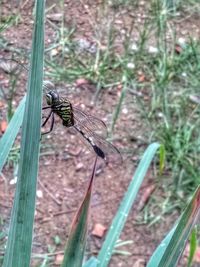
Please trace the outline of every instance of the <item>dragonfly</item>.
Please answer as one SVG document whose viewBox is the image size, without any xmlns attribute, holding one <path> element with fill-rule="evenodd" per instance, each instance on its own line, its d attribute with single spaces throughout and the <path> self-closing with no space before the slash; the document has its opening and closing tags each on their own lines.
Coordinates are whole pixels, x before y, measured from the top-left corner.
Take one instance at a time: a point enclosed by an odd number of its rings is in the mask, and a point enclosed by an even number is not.
<svg viewBox="0 0 200 267">
<path fill-rule="evenodd" d="M 42 124 L 43 128 L 49 120 L 51 120 L 50 129 L 42 134 L 43 135 L 52 132 L 55 122 L 55 115 L 57 115 L 62 121 L 63 126 L 68 127 L 73 127 L 85 143 L 89 145 L 88 147 L 92 149 L 95 154 L 102 159 L 107 163 L 111 162 L 118 163 L 122 162 L 122 158 L 120 153 L 118 149 L 113 145 L 105 139 L 107 134 L 107 128 L 105 123 L 100 119 L 95 116 L 86 113 L 81 110 L 73 105 L 71 103 L 68 99 L 64 97 L 60 97 L 59 93 L 55 90 L 51 90 L 46 93 L 46 100 L 47 106 L 43 107 L 42 110 L 50 109 L 49 113 L 45 118 L 44 122 Z"/>
</svg>

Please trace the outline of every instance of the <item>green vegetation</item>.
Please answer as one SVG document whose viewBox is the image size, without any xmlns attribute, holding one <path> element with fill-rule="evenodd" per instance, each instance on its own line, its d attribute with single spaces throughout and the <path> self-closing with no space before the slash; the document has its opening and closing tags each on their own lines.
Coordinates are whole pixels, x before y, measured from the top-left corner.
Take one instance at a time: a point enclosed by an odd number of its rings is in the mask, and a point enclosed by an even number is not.
<svg viewBox="0 0 200 267">
<path fill-rule="evenodd" d="M 200 137 L 199 133 L 200 123 L 200 101 L 199 92 L 200 82 L 199 78 L 200 66 L 200 41 L 194 38 L 193 32 L 181 39 L 181 20 L 184 20 L 184 14 L 191 16 L 198 13 L 200 9 L 199 0 L 181 1 L 171 1 L 151 0 L 142 9 L 145 14 L 144 18 L 137 26 L 133 17 L 126 28 L 122 11 L 136 12 L 140 7 L 139 1 L 117 0 L 104 4 L 95 18 L 89 12 L 90 29 L 93 33 L 94 43 L 75 39 L 76 29 L 76 24 L 67 29 L 64 22 L 64 12 L 59 26 L 49 22 L 57 34 L 55 42 L 47 47 L 44 53 L 46 70 L 45 75 L 54 81 L 71 83 L 81 77 L 93 81 L 97 89 L 94 96 L 95 101 L 101 91 L 109 89 L 117 90 L 117 86 L 121 86 L 120 96 L 113 117 L 110 134 L 114 133 L 123 103 L 126 104 L 126 97 L 132 98 L 136 96 L 139 115 L 143 125 L 141 130 L 143 139 L 152 144 L 144 157 L 139 166 L 110 229 L 105 242 L 99 254 L 98 259 L 92 259 L 83 266 L 106 266 L 115 250 L 116 244 L 121 232 L 140 185 L 135 182 L 136 177 L 141 183 L 159 145 L 153 142 L 158 142 L 163 145 L 165 156 L 161 157 L 165 163 L 160 175 L 168 178 L 158 182 L 165 194 L 165 203 L 157 204 L 157 196 L 153 196 L 145 210 L 146 222 L 156 223 L 164 214 L 178 207 L 185 207 L 185 199 L 192 194 L 200 182 Z M 19 167 L 19 179 L 11 223 L 12 227 L 8 241 L 8 246 L 3 266 L 14 266 L 15 261 L 25 259 L 17 237 L 19 233 L 24 237 L 24 241 L 27 246 L 26 261 L 19 266 L 22 267 L 30 261 L 30 256 L 37 170 L 37 160 L 39 152 L 41 97 L 42 77 L 37 67 L 43 65 L 42 61 L 34 63 L 34 58 L 32 53 L 31 74 L 29 78 L 26 111 L 27 116 L 24 120 L 21 157 Z M 199 188 L 182 216 L 178 225 L 170 232 L 165 241 L 164 251 L 158 252 L 160 257 L 154 255 L 148 266 L 175 266 L 176 262 L 195 223 L 197 213 Z M 10 90 L 8 99 L 7 118 L 10 123 L 6 133 L 0 141 L 0 163 L 1 169 L 6 161 L 18 162 L 20 152 L 17 147 L 11 149 L 22 122 L 24 107 L 22 103 L 13 117 L 13 101 L 16 91 L 16 82 L 20 73 L 10 73 Z M 77 220 L 81 218 L 81 223 L 85 225 L 83 236 L 79 261 L 82 262 L 87 230 L 87 214 L 89 207 L 89 201 L 81 215 Z M 4 31 L 18 21 L 20 15 L 7 17 L 1 22 L 0 31 Z M 76 227 L 68 242 L 68 250 L 77 249 L 76 238 L 82 226 L 74 224 Z M 38 145 L 31 171 L 26 167 L 30 164 L 25 161 L 32 156 L 32 145 L 26 140 L 31 140 Z M 32 255 L 43 260 L 42 266 L 48 266 L 54 252 L 50 249 L 49 255 Z M 190 266 L 196 247 L 196 240 L 193 233 L 191 240 L 192 251 L 189 260 Z M 0 37 L 0 48 L 8 47 L 5 38 Z M 5 241 L 5 232 L 0 232 L 0 249 Z M 120 27 L 115 24 L 118 14 L 122 14 Z M 24 57 L 24 53 L 18 49 L 10 52 Z M 37 124 L 33 127 L 27 124 L 30 117 Z M 160 212 L 158 216 L 152 212 L 155 206 L 159 208 Z M 29 225 L 23 226 L 26 217 L 30 217 Z M 69 252 L 62 266 L 68 266 L 67 259 Z M 0 94 L 6 98 L 3 87 Z M 55 237 L 55 243 L 60 243 L 59 239 Z M 155 263 L 155 258 L 163 264 Z M 27 181 L 30 174 L 32 181 Z M 9 145 L 5 146 L 5 139 Z M 40 83 L 37 83 L 38 74 Z M 124 26 L 127 31 L 122 31 Z M 22 194 L 26 199 L 20 197 Z M 37 86 L 38 91 L 34 91 Z M 176 199 L 172 205 L 172 200 Z M 27 228 L 29 233 L 27 238 Z M 50 7 L 47 12 L 51 11 Z"/>
<path fill-rule="evenodd" d="M 174 178 L 170 189 L 182 198 L 191 193 L 200 180 L 199 171 L 200 162 L 199 157 L 199 129 L 200 125 L 199 112 L 199 102 L 194 102 L 200 86 L 199 76 L 200 66 L 200 41 L 194 39 L 192 34 L 181 39 L 180 27 L 177 20 L 184 20 L 180 12 L 186 12 L 189 17 L 200 9 L 198 1 L 167 1 L 152 0 L 144 8 L 146 16 L 139 28 L 139 38 L 135 44 L 132 38 L 136 33 L 138 25 L 132 20 L 120 44 L 117 37 L 121 30 L 116 28 L 115 17 L 128 8 L 127 6 L 130 2 L 134 5 L 129 5 L 130 12 L 139 7 L 139 1 L 112 1 L 111 5 L 105 6 L 98 12 L 98 26 L 95 22 L 94 17 L 89 17 L 90 21 L 95 23 L 92 30 L 94 34 L 96 54 L 89 52 L 91 48 L 86 45 L 85 49 L 80 50 L 80 45 L 74 39 L 75 28 L 67 30 L 61 27 L 57 29 L 59 37 L 61 32 L 65 32 L 65 40 L 58 39 L 56 45 L 58 52 L 52 58 L 51 47 L 47 48 L 46 63 L 48 70 L 46 74 L 54 80 L 72 82 L 81 77 L 92 81 L 96 84 L 97 90 L 95 97 L 99 94 L 100 90 L 112 87 L 115 91 L 117 85 L 122 85 L 121 96 L 116 106 L 116 110 L 113 116 L 112 131 L 114 131 L 115 124 L 120 113 L 120 109 L 126 98 L 127 93 L 137 93 L 138 97 L 137 101 L 141 119 L 145 128 L 149 128 L 148 133 L 143 132 L 143 138 L 149 142 L 157 140 L 164 145 L 166 152 L 166 176 Z M 108 20 L 108 13 L 112 15 Z M 108 25 L 104 29 L 103 25 Z"/>
</svg>

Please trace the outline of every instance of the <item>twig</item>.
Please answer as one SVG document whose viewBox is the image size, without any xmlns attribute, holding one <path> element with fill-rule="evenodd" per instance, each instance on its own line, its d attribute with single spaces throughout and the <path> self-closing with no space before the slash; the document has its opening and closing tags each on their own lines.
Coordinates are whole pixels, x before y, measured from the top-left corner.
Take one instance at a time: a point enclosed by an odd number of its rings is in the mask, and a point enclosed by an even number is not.
<svg viewBox="0 0 200 267">
<path fill-rule="evenodd" d="M 43 183 L 39 180 L 38 180 L 40 185 L 46 192 L 54 201 L 57 205 L 61 206 L 62 203 L 58 200 L 57 201 L 56 197 L 54 197 L 54 195 L 48 190 L 49 189 L 45 187 Z"/>
</svg>

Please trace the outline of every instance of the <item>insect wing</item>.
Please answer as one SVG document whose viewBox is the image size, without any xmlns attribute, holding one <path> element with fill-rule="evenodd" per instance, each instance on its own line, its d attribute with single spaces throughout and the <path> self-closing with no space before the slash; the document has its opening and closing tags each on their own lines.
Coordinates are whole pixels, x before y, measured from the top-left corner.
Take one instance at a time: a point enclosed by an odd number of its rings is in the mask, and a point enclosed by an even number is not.
<svg viewBox="0 0 200 267">
<path fill-rule="evenodd" d="M 122 157 L 119 151 L 116 147 L 106 140 L 97 135 L 94 134 L 91 138 L 98 149 L 99 147 L 102 152 L 103 150 L 103 152 L 105 156 L 105 161 L 108 163 L 117 164 L 121 164 L 122 162 Z"/>
<path fill-rule="evenodd" d="M 90 115 L 80 110 L 76 107 L 73 107 L 73 113 L 74 121 L 74 125 L 81 128 L 85 128 L 85 131 L 88 132 L 94 132 L 103 137 L 107 137 L 107 129 L 106 125 L 102 120 L 97 118 L 97 117 Z"/>
<path fill-rule="evenodd" d="M 74 127 L 79 134 L 79 137 L 80 135 L 82 141 L 86 144 L 90 151 L 94 152 L 100 157 L 104 159 L 107 163 L 111 163 L 118 164 L 122 163 L 122 158 L 120 153 L 118 149 L 109 142 L 105 140 L 105 139 L 93 132 L 88 129 L 84 126 L 85 127 L 78 127 L 74 126 Z"/>
</svg>

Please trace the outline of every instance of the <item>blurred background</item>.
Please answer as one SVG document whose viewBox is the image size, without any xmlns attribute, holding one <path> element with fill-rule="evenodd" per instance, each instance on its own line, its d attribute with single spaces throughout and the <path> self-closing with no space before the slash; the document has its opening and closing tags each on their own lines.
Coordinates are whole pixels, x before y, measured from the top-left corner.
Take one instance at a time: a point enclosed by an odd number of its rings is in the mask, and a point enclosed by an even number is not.
<svg viewBox="0 0 200 267">
<path fill-rule="evenodd" d="M 46 0 L 45 44 L 45 66 L 44 107 L 46 93 L 50 87 L 56 88 L 60 96 L 68 98 L 73 106 L 101 119 L 108 126 L 108 140 L 119 150 L 123 160 L 121 164 L 114 165 L 111 161 L 107 166 L 99 158 L 93 193 L 87 248 L 87 256 L 96 255 L 100 248 L 111 221 L 125 192 L 143 152 L 151 142 L 156 141 L 164 145 L 165 151 L 165 165 L 163 173 L 159 173 L 158 163 L 156 159 L 147 176 L 134 206 L 129 216 L 121 238 L 121 242 L 112 258 L 110 266 L 131 267 L 142 267 L 165 235 L 169 231 L 200 181 L 200 137 L 199 133 L 200 123 L 200 78 L 200 0 L 131 0 L 61 1 Z M 94 161 L 94 155 L 76 134 L 69 128 L 63 127 L 61 120 L 57 116 L 53 131 L 42 138 L 34 233 L 32 266 L 58 266 L 62 261 L 64 247 L 73 217 L 83 198 Z M 0 137 L 4 133 L 15 110 L 26 91 L 33 25 L 34 5 L 33 1 L 18 1 L 0 1 Z M 6 164 L 0 176 L 0 262 L 3 256 L 16 183 L 20 148 L 20 134 L 10 153 Z M 188 253 L 187 248 L 180 266 L 184 266 Z M 197 267 L 200 260 L 197 256 L 195 260 Z"/>
</svg>

